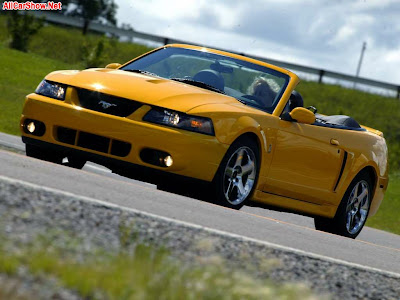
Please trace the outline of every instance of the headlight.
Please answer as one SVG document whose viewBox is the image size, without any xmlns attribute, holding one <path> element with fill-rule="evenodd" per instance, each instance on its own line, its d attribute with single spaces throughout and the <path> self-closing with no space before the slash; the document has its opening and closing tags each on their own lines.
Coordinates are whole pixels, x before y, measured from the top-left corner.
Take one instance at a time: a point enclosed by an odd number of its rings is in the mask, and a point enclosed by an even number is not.
<svg viewBox="0 0 400 300">
<path fill-rule="evenodd" d="M 64 100 L 65 99 L 66 85 L 61 84 L 47 81 L 43 80 L 38 86 L 35 92 L 37 94 L 41 95 L 60 100 Z"/>
<path fill-rule="evenodd" d="M 144 116 L 143 120 L 146 121 L 159 124 L 186 130 L 200 133 L 210 135 L 214 135 L 214 131 L 212 121 L 208 118 L 189 115 L 182 113 L 168 110 L 160 108 L 153 108 Z"/>
</svg>

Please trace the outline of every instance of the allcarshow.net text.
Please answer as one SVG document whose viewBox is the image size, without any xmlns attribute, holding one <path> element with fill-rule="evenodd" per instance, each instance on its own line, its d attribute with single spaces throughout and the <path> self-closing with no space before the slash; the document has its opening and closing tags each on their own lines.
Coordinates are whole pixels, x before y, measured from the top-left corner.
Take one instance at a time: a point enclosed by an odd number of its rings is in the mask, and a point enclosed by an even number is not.
<svg viewBox="0 0 400 300">
<path fill-rule="evenodd" d="M 22 2 L 14 1 L 5 1 L 2 6 L 2 10 L 61 10 L 62 8 L 62 3 L 60 2 L 56 2 L 50 1 L 43 3 L 38 3 L 31 1 Z"/>
</svg>

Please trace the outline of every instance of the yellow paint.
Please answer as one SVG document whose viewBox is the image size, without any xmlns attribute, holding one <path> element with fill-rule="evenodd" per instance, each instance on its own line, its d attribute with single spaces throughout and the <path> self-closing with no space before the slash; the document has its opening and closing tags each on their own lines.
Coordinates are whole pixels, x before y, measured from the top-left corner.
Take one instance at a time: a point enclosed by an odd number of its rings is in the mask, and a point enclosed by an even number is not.
<svg viewBox="0 0 400 300">
<path fill-rule="evenodd" d="M 290 113 L 290 116 L 295 120 L 300 123 L 309 124 L 311 124 L 315 122 L 316 118 L 313 112 L 302 107 L 296 107 L 298 108 L 294 108 Z"/>
<path fill-rule="evenodd" d="M 336 129 L 311 125 L 314 121 L 309 111 L 299 110 L 301 122 L 292 122 L 284 121 L 279 118 L 292 92 L 299 82 L 298 76 L 285 69 L 249 58 L 217 50 L 185 45 L 168 45 L 167 47 L 179 47 L 211 52 L 265 66 L 288 75 L 290 79 L 287 87 L 274 111 L 270 114 L 242 104 L 232 97 L 166 79 L 118 70 L 119 65 L 115 64 L 108 65 L 106 69 L 92 69 L 79 72 L 73 71 L 57 71 L 46 76 L 47 80 L 68 85 L 65 102 L 34 94 L 27 95 L 21 119 L 21 130 L 25 119 L 38 119 L 46 124 L 47 132 L 41 137 L 35 137 L 22 131 L 22 135 L 48 142 L 94 153 L 145 166 L 208 181 L 212 181 L 220 163 L 229 147 L 237 138 L 244 134 L 252 134 L 259 141 L 261 161 L 259 178 L 253 200 L 275 205 L 302 212 L 329 217 L 333 217 L 340 202 L 349 184 L 358 173 L 366 167 L 371 167 L 376 176 L 376 184 L 370 214 L 374 214 L 380 205 L 388 183 L 387 166 L 387 148 L 382 132 L 366 127 L 366 132 Z M 128 156 L 122 158 L 61 143 L 57 138 L 56 130 L 58 126 L 79 130 L 131 143 L 132 149 Z M 214 124 L 215 136 L 206 135 L 145 122 L 141 119 L 152 107 L 156 106 L 210 118 Z M 81 108 L 76 88 L 97 90 L 103 93 L 141 102 L 142 106 L 129 116 L 124 118 Z M 173 165 L 167 169 L 146 164 L 140 159 L 139 152 L 146 147 L 168 152 L 173 157 Z M 345 151 L 349 154 L 341 178 L 335 189 L 341 168 Z M 193 127 L 200 126 L 199 122 L 192 122 Z M 332 144 L 332 139 L 338 142 Z"/>
</svg>

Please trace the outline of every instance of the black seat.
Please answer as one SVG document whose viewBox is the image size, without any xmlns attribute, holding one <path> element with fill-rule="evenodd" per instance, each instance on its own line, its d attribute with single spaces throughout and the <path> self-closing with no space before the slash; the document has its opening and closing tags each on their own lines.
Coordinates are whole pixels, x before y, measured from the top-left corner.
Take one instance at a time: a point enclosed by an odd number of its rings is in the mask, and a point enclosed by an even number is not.
<svg viewBox="0 0 400 300">
<path fill-rule="evenodd" d="M 199 71 L 193 78 L 194 81 L 199 81 L 216 88 L 222 91 L 224 91 L 224 79 L 220 73 L 214 70 L 208 69 L 204 69 L 206 70 Z"/>
<path fill-rule="evenodd" d="M 361 127 L 357 121 L 351 117 L 344 115 L 340 115 L 324 116 L 316 113 L 316 117 L 317 121 L 322 122 L 329 125 L 337 125 L 352 128 L 361 128 Z"/>
</svg>

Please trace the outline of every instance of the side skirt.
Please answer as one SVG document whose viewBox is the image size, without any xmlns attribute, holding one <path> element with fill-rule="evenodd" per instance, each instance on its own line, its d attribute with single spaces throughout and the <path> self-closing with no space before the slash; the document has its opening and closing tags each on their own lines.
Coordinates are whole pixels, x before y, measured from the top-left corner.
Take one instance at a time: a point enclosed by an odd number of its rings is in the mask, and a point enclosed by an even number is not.
<svg viewBox="0 0 400 300">
<path fill-rule="evenodd" d="M 307 215 L 327 217 L 328 218 L 334 218 L 337 208 L 336 206 L 328 205 L 319 205 L 312 203 L 290 198 L 285 197 L 258 190 L 256 190 L 253 195 L 252 200 L 258 202 L 287 209 L 291 211 L 300 212 Z"/>
</svg>

